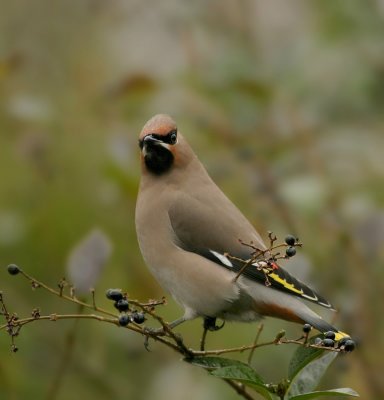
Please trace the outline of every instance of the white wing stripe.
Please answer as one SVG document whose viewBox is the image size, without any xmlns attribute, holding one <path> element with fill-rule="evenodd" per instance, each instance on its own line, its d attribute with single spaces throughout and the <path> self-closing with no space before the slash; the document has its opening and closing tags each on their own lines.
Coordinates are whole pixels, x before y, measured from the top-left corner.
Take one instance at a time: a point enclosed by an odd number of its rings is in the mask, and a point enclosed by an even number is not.
<svg viewBox="0 0 384 400">
<path fill-rule="evenodd" d="M 319 301 L 318 304 L 328 308 L 329 308 L 333 307 L 329 304 L 322 302 Z"/>
<path fill-rule="evenodd" d="M 209 250 L 221 263 L 227 266 L 232 268 L 233 266 L 232 262 L 225 256 L 224 255 L 212 250 Z"/>
<path fill-rule="evenodd" d="M 318 301 L 318 300 L 317 296 L 310 296 L 306 294 L 305 295 L 303 292 L 302 297 L 309 299 L 309 300 Z"/>
</svg>

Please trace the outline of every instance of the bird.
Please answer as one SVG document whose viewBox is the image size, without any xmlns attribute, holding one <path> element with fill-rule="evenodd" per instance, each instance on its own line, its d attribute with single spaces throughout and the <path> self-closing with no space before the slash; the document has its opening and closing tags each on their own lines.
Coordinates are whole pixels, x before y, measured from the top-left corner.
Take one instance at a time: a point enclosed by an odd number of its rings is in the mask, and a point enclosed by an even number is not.
<svg viewBox="0 0 384 400">
<path fill-rule="evenodd" d="M 202 317 L 205 329 L 214 330 L 220 328 L 215 325 L 216 318 L 225 321 L 253 322 L 267 316 L 310 326 L 323 333 L 335 332 L 335 341 L 349 336 L 334 327 L 309 307 L 310 301 L 329 309 L 334 309 L 329 301 L 273 261 L 253 259 L 254 249 L 258 249 L 267 256 L 268 249 L 261 236 L 247 219 L 213 181 L 171 117 L 165 114 L 157 114 L 146 122 L 139 136 L 141 175 L 135 213 L 136 232 L 140 249 L 145 262 L 158 282 L 184 309 L 184 315 L 168 325 L 173 328 L 183 322 Z"/>
</svg>

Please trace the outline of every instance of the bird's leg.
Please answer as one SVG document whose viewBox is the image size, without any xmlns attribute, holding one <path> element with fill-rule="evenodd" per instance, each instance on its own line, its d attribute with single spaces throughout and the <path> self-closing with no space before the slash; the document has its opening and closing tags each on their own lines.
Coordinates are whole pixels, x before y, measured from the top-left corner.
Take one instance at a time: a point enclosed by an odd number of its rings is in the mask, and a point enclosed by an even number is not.
<svg viewBox="0 0 384 400">
<path fill-rule="evenodd" d="M 186 319 L 183 315 L 183 317 L 181 317 L 175 320 L 168 324 L 168 327 L 171 329 L 175 328 L 177 326 L 186 321 Z"/>
<path fill-rule="evenodd" d="M 205 322 L 204 321 L 204 326 L 203 333 L 200 343 L 200 351 L 204 351 L 205 349 L 205 345 L 206 337 L 208 330 L 205 326 Z"/>
<path fill-rule="evenodd" d="M 204 317 L 204 319 L 203 328 L 204 328 L 202 337 L 200 343 L 200 350 L 204 352 L 205 347 L 205 343 L 208 330 L 209 331 L 217 331 L 223 328 L 225 322 L 224 320 L 221 326 L 216 325 L 216 317 Z"/>
<path fill-rule="evenodd" d="M 204 329 L 211 331 L 217 331 L 221 329 L 222 329 L 225 324 L 225 321 L 223 321 L 223 322 L 220 326 L 216 325 L 216 317 L 205 317 L 204 320 Z"/>
</svg>

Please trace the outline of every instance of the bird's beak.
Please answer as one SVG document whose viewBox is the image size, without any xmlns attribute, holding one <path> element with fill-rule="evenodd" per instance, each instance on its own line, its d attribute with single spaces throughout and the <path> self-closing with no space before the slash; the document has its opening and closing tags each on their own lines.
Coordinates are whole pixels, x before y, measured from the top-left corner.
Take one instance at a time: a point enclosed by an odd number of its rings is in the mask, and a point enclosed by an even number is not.
<svg viewBox="0 0 384 400">
<path fill-rule="evenodd" d="M 149 143 L 156 143 L 156 142 L 160 144 L 162 143 L 159 139 L 155 138 L 152 134 L 150 134 L 146 135 L 143 139 L 143 144 L 145 145 Z"/>
<path fill-rule="evenodd" d="M 169 150 L 169 145 L 161 140 L 160 140 L 153 135 L 152 134 L 148 134 L 143 138 L 141 144 L 140 142 L 140 146 L 144 155 L 145 156 L 148 152 L 148 146 L 161 146 Z"/>
<path fill-rule="evenodd" d="M 144 154 L 144 156 L 147 151 L 147 146 L 153 144 L 157 142 L 159 142 L 160 141 L 153 136 L 154 135 L 149 134 L 139 141 L 139 146 L 141 150 Z"/>
</svg>

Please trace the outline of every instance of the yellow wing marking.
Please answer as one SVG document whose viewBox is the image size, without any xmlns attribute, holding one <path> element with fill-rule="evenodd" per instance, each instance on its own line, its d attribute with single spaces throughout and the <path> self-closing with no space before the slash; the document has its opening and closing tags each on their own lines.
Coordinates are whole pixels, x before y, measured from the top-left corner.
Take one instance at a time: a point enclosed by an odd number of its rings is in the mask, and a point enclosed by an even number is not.
<svg viewBox="0 0 384 400">
<path fill-rule="evenodd" d="M 281 278 L 280 277 L 280 276 L 275 273 L 271 273 L 267 275 L 272 278 L 274 280 L 280 283 L 286 288 L 291 291 L 301 295 L 303 294 L 303 291 L 298 289 L 292 284 L 289 283 L 285 280 Z"/>
</svg>

